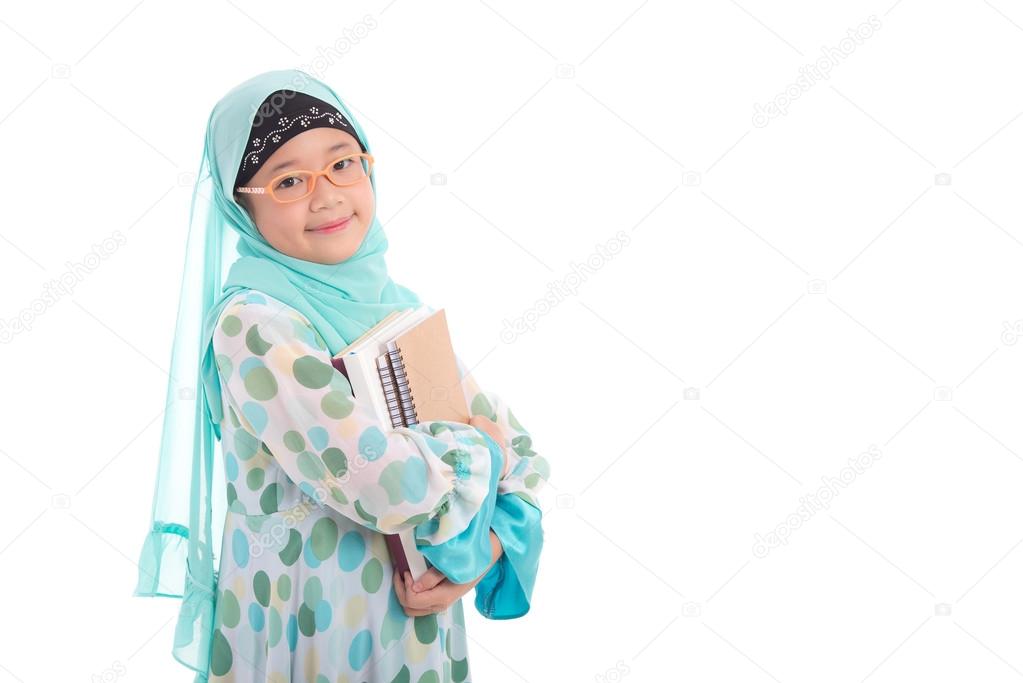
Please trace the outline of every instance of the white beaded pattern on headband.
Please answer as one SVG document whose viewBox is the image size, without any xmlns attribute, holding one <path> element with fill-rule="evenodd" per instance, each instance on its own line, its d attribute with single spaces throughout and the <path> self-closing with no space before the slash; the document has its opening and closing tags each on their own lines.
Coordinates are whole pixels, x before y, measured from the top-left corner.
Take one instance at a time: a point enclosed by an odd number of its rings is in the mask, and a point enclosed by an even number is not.
<svg viewBox="0 0 1023 683">
<path fill-rule="evenodd" d="M 280 138 L 278 134 L 289 129 L 297 121 L 301 126 L 307 127 L 309 121 L 326 117 L 331 125 L 338 125 L 349 128 L 344 119 L 339 117 L 333 112 L 318 113 L 318 108 L 314 106 L 308 109 L 313 115 L 301 114 L 290 120 L 288 116 L 281 116 L 278 121 L 278 125 L 282 127 L 269 132 L 265 138 L 253 138 L 252 145 L 260 145 L 259 150 L 253 150 L 246 154 L 243 161 L 242 170 L 245 170 L 250 160 L 254 163 L 259 163 L 259 154 L 265 149 L 269 137 L 274 142 L 279 142 Z"/>
</svg>

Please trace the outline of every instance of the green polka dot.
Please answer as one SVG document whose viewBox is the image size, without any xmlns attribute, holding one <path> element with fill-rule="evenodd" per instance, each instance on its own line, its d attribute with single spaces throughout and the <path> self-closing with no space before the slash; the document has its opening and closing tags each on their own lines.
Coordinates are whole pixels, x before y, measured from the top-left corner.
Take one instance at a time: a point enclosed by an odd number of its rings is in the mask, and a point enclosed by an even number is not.
<svg viewBox="0 0 1023 683">
<path fill-rule="evenodd" d="M 250 470 L 246 476 L 246 484 L 250 490 L 255 491 L 261 488 L 265 479 L 265 470 L 262 468 L 255 468 Z"/>
<path fill-rule="evenodd" d="M 307 451 L 304 451 L 297 456 L 297 464 L 300 471 L 306 478 L 317 480 L 323 478 L 326 473 L 326 470 L 322 462 L 318 457 Z"/>
<path fill-rule="evenodd" d="M 283 492 L 279 484 L 273 483 L 266 487 L 260 497 L 260 507 L 265 514 L 270 514 L 279 510 Z"/>
<path fill-rule="evenodd" d="M 302 634 L 308 637 L 315 633 L 315 612 L 307 605 L 303 603 L 299 608 L 298 619 L 298 627 Z"/>
<path fill-rule="evenodd" d="M 312 552 L 320 561 L 324 561 L 332 555 L 337 546 L 339 534 L 337 525 L 335 521 L 329 517 L 325 517 L 316 521 L 311 530 L 311 540 Z"/>
<path fill-rule="evenodd" d="M 293 452 L 301 452 L 305 447 L 305 439 L 298 431 L 290 430 L 284 434 L 283 439 L 286 447 Z"/>
<path fill-rule="evenodd" d="M 236 597 L 230 589 L 223 590 L 221 607 L 222 619 L 222 623 L 229 628 L 233 628 L 237 626 L 240 620 L 240 606 Z"/>
<path fill-rule="evenodd" d="M 293 373 L 297 381 L 304 386 L 311 389 L 319 389 L 328 385 L 334 373 L 334 367 L 313 356 L 304 356 L 294 361 L 293 366 Z"/>
<path fill-rule="evenodd" d="M 237 429 L 234 433 L 234 450 L 238 459 L 245 461 L 251 459 L 256 453 L 259 447 L 259 441 L 250 433 L 242 429 Z"/>
<path fill-rule="evenodd" d="M 283 574 L 278 578 L 277 585 L 277 590 L 279 597 L 283 600 L 289 600 L 291 593 L 291 580 L 289 574 Z"/>
<path fill-rule="evenodd" d="M 368 522 L 375 528 L 377 521 L 377 517 L 369 513 L 362 505 L 360 500 L 356 499 L 354 503 L 355 510 L 359 517 Z"/>
<path fill-rule="evenodd" d="M 343 451 L 335 447 L 332 447 L 325 450 L 321 457 L 328 471 L 336 477 L 340 477 L 346 473 L 348 468 L 347 458 Z"/>
<path fill-rule="evenodd" d="M 230 644 L 218 628 L 213 634 L 212 643 L 212 653 L 210 665 L 211 673 L 217 676 L 224 676 L 230 671 L 233 660 Z"/>
<path fill-rule="evenodd" d="M 278 386 L 276 380 L 270 370 L 265 367 L 252 367 L 244 377 L 244 384 L 246 389 L 252 398 L 259 400 L 268 400 L 272 398 L 277 394 Z"/>
<path fill-rule="evenodd" d="M 440 678 L 436 670 L 430 669 L 422 674 L 416 683 L 440 683 Z"/>
<path fill-rule="evenodd" d="M 532 441 L 530 436 L 526 435 L 519 435 L 511 439 L 511 446 L 516 453 L 522 457 L 531 457 L 536 455 L 535 451 L 531 450 Z"/>
<path fill-rule="evenodd" d="M 269 613 L 268 643 L 271 648 L 276 646 L 282 635 L 282 620 L 276 608 L 271 607 Z"/>
<path fill-rule="evenodd" d="M 293 565 L 297 560 L 301 553 L 303 545 L 301 534 L 294 528 L 289 531 L 289 537 L 285 548 L 279 552 L 279 556 L 282 562 L 287 566 Z"/>
<path fill-rule="evenodd" d="M 324 395 L 321 401 L 321 409 L 327 416 L 337 419 L 342 419 L 351 414 L 354 409 L 354 403 L 350 397 L 339 391 L 331 391 Z"/>
<path fill-rule="evenodd" d="M 228 483 L 227 486 L 226 501 L 229 508 L 237 499 L 237 494 L 236 489 L 233 483 Z"/>
<path fill-rule="evenodd" d="M 541 479 L 539 474 L 535 473 L 532 473 L 526 476 L 524 480 L 525 485 L 529 488 L 535 488 Z"/>
<path fill-rule="evenodd" d="M 402 476 L 405 466 L 404 462 L 397 461 L 389 463 L 381 473 L 379 477 L 378 483 L 388 493 L 388 501 L 390 505 L 396 505 L 402 503 L 404 499 L 402 492 Z M 423 480 L 425 487 L 425 476 Z"/>
<path fill-rule="evenodd" d="M 254 324 L 249 329 L 246 335 L 246 346 L 252 353 L 258 356 L 263 356 L 273 346 L 261 338 L 258 328 L 258 324 Z"/>
<path fill-rule="evenodd" d="M 451 666 L 451 674 L 452 680 L 456 683 L 461 683 L 466 680 L 468 673 L 468 664 L 467 657 L 459 660 L 453 660 Z"/>
<path fill-rule="evenodd" d="M 470 416 L 482 415 L 496 422 L 497 416 L 485 394 L 481 392 L 476 395 L 472 401 L 470 408 Z"/>
<path fill-rule="evenodd" d="M 269 577 L 265 571 L 261 570 L 253 576 L 253 588 L 255 597 L 260 604 L 265 607 L 269 606 L 270 596 L 270 581 Z"/>
<path fill-rule="evenodd" d="M 536 456 L 530 463 L 535 471 L 544 479 L 549 479 L 550 473 L 550 467 L 548 461 L 542 456 Z"/>
<path fill-rule="evenodd" d="M 418 641 L 424 644 L 430 644 L 437 638 L 438 628 L 436 613 L 427 615 L 414 617 L 414 628 Z"/>
<path fill-rule="evenodd" d="M 307 605 L 314 609 L 323 599 L 323 590 L 321 581 L 317 576 L 312 576 L 306 582 L 303 591 L 303 602 Z"/>
<path fill-rule="evenodd" d="M 369 560 L 362 569 L 361 580 L 364 589 L 370 593 L 376 593 L 381 586 L 383 575 L 383 571 L 381 563 L 374 557 Z"/>
<path fill-rule="evenodd" d="M 222 320 L 221 327 L 224 333 L 231 337 L 233 337 L 240 333 L 242 326 L 241 319 L 234 315 L 227 315 Z"/>
<path fill-rule="evenodd" d="M 409 669 L 407 665 L 403 665 L 402 668 L 392 680 L 391 683 L 410 683 L 411 679 L 411 674 Z"/>
</svg>

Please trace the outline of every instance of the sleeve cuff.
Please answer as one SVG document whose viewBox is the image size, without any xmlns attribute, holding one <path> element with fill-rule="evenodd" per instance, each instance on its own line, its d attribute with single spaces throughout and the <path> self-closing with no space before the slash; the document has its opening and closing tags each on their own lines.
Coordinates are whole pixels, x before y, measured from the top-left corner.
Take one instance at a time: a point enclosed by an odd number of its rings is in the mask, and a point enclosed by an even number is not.
<svg viewBox="0 0 1023 683">
<path fill-rule="evenodd" d="M 500 446 L 487 434 L 481 432 L 487 444 L 491 460 L 489 488 L 485 499 L 465 530 L 445 542 L 437 544 L 421 544 L 424 530 L 428 531 L 430 526 L 429 520 L 416 527 L 417 546 L 430 563 L 454 583 L 467 583 L 476 579 L 490 566 L 492 553 L 490 533 L 497 504 L 498 481 L 503 463 L 503 454 Z"/>
<path fill-rule="evenodd" d="M 498 561 L 476 586 L 475 606 L 478 612 L 488 619 L 511 619 L 523 616 L 529 611 L 531 599 L 543 543 L 543 532 L 541 522 L 541 511 L 519 496 L 512 494 L 498 495 L 490 526 L 497 535 L 503 546 L 503 552 Z"/>
</svg>

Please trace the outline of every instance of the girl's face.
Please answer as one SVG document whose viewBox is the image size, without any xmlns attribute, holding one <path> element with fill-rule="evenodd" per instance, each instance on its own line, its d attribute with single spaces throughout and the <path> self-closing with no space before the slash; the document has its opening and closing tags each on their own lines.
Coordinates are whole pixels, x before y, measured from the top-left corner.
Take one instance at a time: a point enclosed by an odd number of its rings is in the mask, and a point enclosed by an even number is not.
<svg viewBox="0 0 1023 683">
<path fill-rule="evenodd" d="M 337 264 L 351 257 L 360 246 L 372 222 L 375 206 L 373 190 L 368 176 L 353 185 L 338 187 L 321 175 L 316 181 L 314 191 L 306 197 L 289 203 L 278 203 L 269 193 L 259 194 L 235 193 L 236 199 L 248 212 L 263 238 L 278 251 L 298 259 L 324 264 Z M 288 141 L 267 159 L 246 186 L 251 187 L 264 186 L 282 173 L 299 170 L 321 171 L 337 157 L 362 152 L 357 140 L 352 134 L 329 127 L 320 127 L 303 132 Z M 347 218 L 348 222 L 341 230 L 319 231 L 320 227 Z"/>
</svg>

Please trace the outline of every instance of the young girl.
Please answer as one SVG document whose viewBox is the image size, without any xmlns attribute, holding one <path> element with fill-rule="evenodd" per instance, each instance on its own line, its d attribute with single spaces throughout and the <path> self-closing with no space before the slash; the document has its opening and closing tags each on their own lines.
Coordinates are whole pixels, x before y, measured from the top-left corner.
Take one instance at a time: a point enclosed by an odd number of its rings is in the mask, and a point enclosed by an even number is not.
<svg viewBox="0 0 1023 683">
<path fill-rule="evenodd" d="M 185 277 L 182 285 L 151 529 L 142 550 L 137 595 L 182 597 L 172 654 L 202 681 L 410 682 L 471 681 L 461 596 L 475 588 L 475 608 L 488 619 L 512 619 L 528 613 L 543 540 L 538 492 L 549 476 L 548 462 L 532 450 L 532 439 L 498 395 L 479 389 L 459 357 L 462 386 L 471 414 L 470 424 L 434 420 L 394 429 L 379 422 L 364 397 L 355 397 L 346 378 L 331 365 L 331 357 L 391 312 L 422 305 L 415 293 L 389 279 L 384 258 L 388 243 L 375 212 L 374 159 L 362 128 L 332 89 L 303 71 L 286 70 L 263 73 L 234 88 L 212 109 L 192 208 Z M 383 535 L 413 529 L 421 551 L 433 565 L 417 584 L 394 573 Z M 236 243 L 237 256 L 222 284 L 222 252 Z"/>
</svg>

